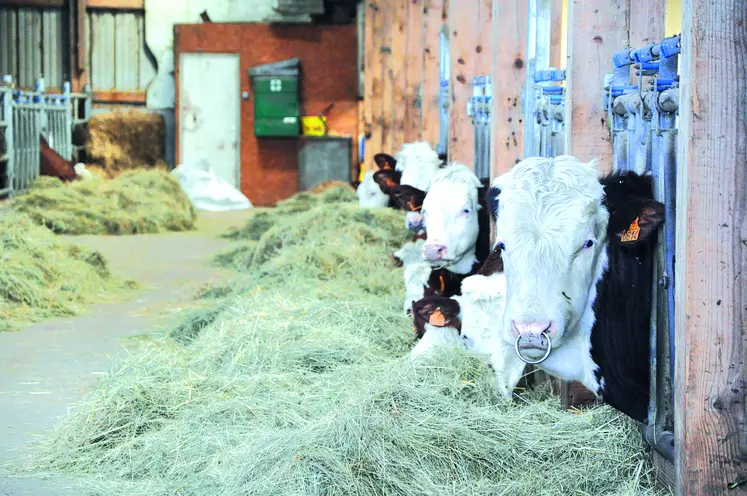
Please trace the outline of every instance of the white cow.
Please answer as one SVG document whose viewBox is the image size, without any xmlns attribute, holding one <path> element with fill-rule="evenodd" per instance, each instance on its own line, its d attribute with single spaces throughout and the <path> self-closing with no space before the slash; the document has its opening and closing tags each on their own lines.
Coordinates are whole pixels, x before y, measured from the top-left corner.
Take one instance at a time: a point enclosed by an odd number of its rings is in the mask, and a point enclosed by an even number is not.
<svg viewBox="0 0 747 496">
<path fill-rule="evenodd" d="M 356 191 L 359 201 L 359 206 L 365 208 L 383 208 L 388 206 L 390 199 L 389 195 L 383 192 L 378 184 L 373 180 L 374 171 L 370 170 L 365 173 L 365 174 Z"/>
<path fill-rule="evenodd" d="M 527 359 L 537 360 L 550 353 L 539 367 L 565 380 L 576 380 L 614 407 L 640 422 L 646 420 L 649 392 L 649 337 L 654 246 L 657 228 L 664 221 L 664 205 L 653 200 L 652 177 L 629 173 L 612 174 L 599 179 L 596 161 L 585 163 L 570 155 L 553 158 L 528 158 L 495 180 L 490 192 L 490 209 L 496 223 L 496 246 L 501 252 L 508 284 L 506 307 L 501 327 L 505 344 L 516 345 Z"/>
<path fill-rule="evenodd" d="M 423 257 L 435 268 L 445 268 L 457 274 L 470 274 L 478 262 L 478 237 L 482 228 L 485 247 L 481 247 L 480 262 L 484 261 L 489 249 L 489 225 L 486 211 L 481 212 L 480 195 L 481 182 L 474 173 L 463 164 L 455 163 L 440 170 L 432 180 L 425 197 L 421 211 L 424 221 L 427 239 L 423 247 Z"/>
</svg>

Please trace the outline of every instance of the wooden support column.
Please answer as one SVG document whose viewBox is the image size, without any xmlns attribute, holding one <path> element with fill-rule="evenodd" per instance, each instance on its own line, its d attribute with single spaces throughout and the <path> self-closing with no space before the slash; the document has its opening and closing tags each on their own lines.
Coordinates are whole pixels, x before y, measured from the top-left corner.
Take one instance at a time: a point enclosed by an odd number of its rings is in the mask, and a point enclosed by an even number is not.
<svg viewBox="0 0 747 496">
<path fill-rule="evenodd" d="M 424 0 L 423 17 L 424 33 L 422 96 L 422 139 L 427 142 L 433 147 L 439 142 L 439 104 L 438 100 L 440 89 L 440 33 L 443 25 L 448 19 L 448 4 L 443 0 Z"/>
<path fill-rule="evenodd" d="M 565 60 L 563 60 L 563 0 L 550 0 L 551 18 L 550 54 L 550 67 L 561 69 L 565 67 Z"/>
<path fill-rule="evenodd" d="M 392 28 L 392 54 L 390 58 L 390 71 L 392 82 L 392 106 L 390 126 L 390 154 L 398 151 L 404 142 L 407 108 L 406 91 L 407 83 L 406 79 L 407 47 L 408 1 L 395 0 L 391 6 L 394 16 Z"/>
<path fill-rule="evenodd" d="M 628 16 L 627 3 L 616 0 L 574 0 L 568 2 L 568 51 L 569 63 L 567 74 L 567 86 L 568 90 L 565 119 L 566 131 L 566 152 L 586 162 L 597 157 L 599 161 L 600 172 L 604 173 L 612 170 L 612 143 L 607 115 L 603 107 L 603 82 L 605 74 L 613 71 L 612 58 L 615 52 L 627 46 L 628 40 Z"/>
<path fill-rule="evenodd" d="M 747 356 L 747 54 L 747 4 L 742 0 L 683 0 L 680 116 L 678 140 L 676 291 L 675 440 L 678 496 L 744 494 L 747 489 L 747 412 L 746 406 Z"/>
<path fill-rule="evenodd" d="M 382 99 L 380 122 L 381 144 L 379 152 L 394 154 L 392 130 L 394 99 L 394 78 L 392 64 L 393 40 L 395 6 L 396 0 L 379 0 L 380 9 L 379 13 L 383 17 L 380 32 L 381 42 L 379 51 L 382 71 Z"/>
<path fill-rule="evenodd" d="M 525 0 L 496 0 L 493 4 L 492 29 L 493 38 L 492 49 L 492 69 L 493 91 L 491 114 L 492 118 L 491 145 L 491 177 L 495 177 L 507 171 L 523 158 L 523 116 L 521 106 L 522 88 L 525 82 L 525 66 L 526 62 L 528 10 Z"/>
<path fill-rule="evenodd" d="M 385 2 L 381 0 L 375 1 L 366 2 L 365 25 L 364 86 L 365 154 L 363 167 L 368 170 L 374 167 L 373 156 L 382 150 L 382 97 L 383 73 L 382 64 L 383 58 L 381 52 L 383 40 L 383 34 L 382 30 L 384 14 L 381 10 Z"/>
<path fill-rule="evenodd" d="M 666 0 L 630 0 L 630 27 L 629 46 L 632 48 L 640 48 L 652 42 L 658 42 L 665 37 Z"/>
<path fill-rule="evenodd" d="M 410 0 L 407 4 L 407 27 L 406 31 L 407 41 L 405 111 L 404 143 L 422 140 L 423 128 L 423 108 L 421 90 L 423 84 L 424 68 L 424 60 L 427 54 L 424 53 L 425 43 L 425 19 L 424 14 L 425 0 Z"/>
<path fill-rule="evenodd" d="M 449 160 L 461 162 L 470 168 L 474 168 L 474 134 L 471 119 L 467 115 L 467 102 L 472 93 L 471 85 L 473 76 L 477 76 L 475 59 L 478 55 L 475 50 L 480 43 L 480 3 L 476 0 L 464 2 L 460 1 L 450 1 L 449 20 L 449 29 L 451 56 L 450 80 L 449 139 Z"/>
</svg>

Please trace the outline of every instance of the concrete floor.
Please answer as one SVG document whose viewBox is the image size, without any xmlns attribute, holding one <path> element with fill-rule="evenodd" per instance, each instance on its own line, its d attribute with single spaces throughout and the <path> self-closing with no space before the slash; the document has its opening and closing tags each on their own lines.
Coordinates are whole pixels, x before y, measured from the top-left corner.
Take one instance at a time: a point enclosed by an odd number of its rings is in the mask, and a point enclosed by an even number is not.
<svg viewBox="0 0 747 496">
<path fill-rule="evenodd" d="M 84 315 L 48 321 L 26 327 L 16 332 L 0 332 L 0 495 L 62 496 L 82 494 L 74 481 L 55 478 L 26 477 L 18 471 L 33 449 L 34 442 L 67 413 L 68 406 L 79 400 L 109 368 L 112 357 L 123 354 L 132 336 L 149 333 L 171 320 L 178 319 L 181 310 L 191 302 L 197 289 L 205 284 L 229 281 L 233 274 L 229 271 L 210 266 L 210 256 L 228 247 L 229 242 L 216 236 L 230 227 L 240 225 L 246 218 L 247 212 L 201 214 L 196 232 L 122 237 L 88 236 L 68 237 L 72 241 L 100 250 L 109 260 L 112 271 L 120 277 L 138 282 L 142 286 L 120 301 L 92 306 Z"/>
</svg>

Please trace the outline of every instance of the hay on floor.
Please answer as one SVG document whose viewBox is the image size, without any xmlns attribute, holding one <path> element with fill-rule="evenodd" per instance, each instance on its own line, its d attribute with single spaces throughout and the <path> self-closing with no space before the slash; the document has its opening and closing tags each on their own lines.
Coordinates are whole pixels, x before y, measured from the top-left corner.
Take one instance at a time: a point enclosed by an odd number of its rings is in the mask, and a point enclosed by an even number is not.
<svg viewBox="0 0 747 496">
<path fill-rule="evenodd" d="M 165 124 L 163 116 L 152 112 L 132 110 L 93 115 L 88 124 L 88 138 L 85 149 L 89 159 L 104 166 L 108 170 L 118 170 L 147 167 L 154 167 L 165 160 L 164 140 L 165 134 Z"/>
<path fill-rule="evenodd" d="M 557 400 L 540 391 L 526 394 L 513 403 L 503 400 L 493 389 L 490 369 L 460 350 L 449 350 L 417 364 L 404 357 L 412 345 L 411 323 L 401 313 L 402 269 L 392 269 L 387 256 L 402 241 L 402 214 L 389 209 L 367 210 L 339 203 L 317 206 L 306 212 L 275 213 L 274 224 L 248 243 L 250 277 L 229 294 L 212 288 L 204 293 L 216 306 L 190 316 L 168 336 L 146 345 L 144 352 L 120 361 L 76 411 L 47 439 L 33 469 L 81 475 L 92 494 L 167 495 L 444 495 L 501 494 L 516 496 L 585 494 L 617 496 L 651 494 L 649 469 L 636 426 L 606 406 L 573 414 L 559 410 Z"/>
<path fill-rule="evenodd" d="M 0 330 L 14 329 L 18 324 L 37 321 L 43 318 L 76 314 L 84 304 L 98 301 L 125 287 L 123 283 L 110 275 L 106 260 L 100 253 L 78 245 L 59 241 L 49 229 L 35 225 L 31 219 L 23 215 L 0 216 Z"/>
<path fill-rule="evenodd" d="M 196 214 L 189 200 L 177 182 L 162 170 L 136 170 L 126 172 L 111 180 L 95 177 L 91 180 L 65 184 L 54 178 L 40 177 L 28 192 L 18 196 L 14 203 L 15 210 L 27 214 L 36 222 L 60 234 L 137 234 L 192 230 L 195 224 Z"/>
</svg>

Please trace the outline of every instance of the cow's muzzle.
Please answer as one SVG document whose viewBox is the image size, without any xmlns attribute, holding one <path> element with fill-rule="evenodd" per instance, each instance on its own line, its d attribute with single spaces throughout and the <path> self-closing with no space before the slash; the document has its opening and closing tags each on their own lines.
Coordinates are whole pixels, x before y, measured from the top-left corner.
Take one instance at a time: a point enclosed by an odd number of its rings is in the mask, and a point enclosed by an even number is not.
<svg viewBox="0 0 747 496">
<path fill-rule="evenodd" d="M 552 340 L 546 330 L 539 334 L 518 334 L 515 341 L 515 351 L 518 357 L 527 364 L 535 365 L 544 362 L 549 356 L 552 350 Z M 533 359 L 528 357 L 523 353 L 530 351 L 545 351 L 540 359 Z"/>
</svg>

